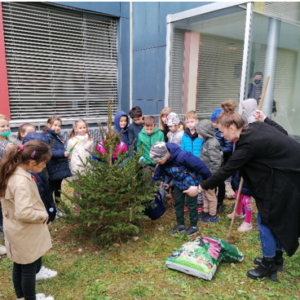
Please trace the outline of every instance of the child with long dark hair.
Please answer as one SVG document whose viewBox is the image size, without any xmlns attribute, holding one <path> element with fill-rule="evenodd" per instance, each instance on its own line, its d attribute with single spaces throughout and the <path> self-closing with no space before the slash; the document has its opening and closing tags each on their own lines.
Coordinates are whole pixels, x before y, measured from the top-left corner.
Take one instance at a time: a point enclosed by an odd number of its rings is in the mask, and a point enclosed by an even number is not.
<svg viewBox="0 0 300 300">
<path fill-rule="evenodd" d="M 36 173 L 41 172 L 51 157 L 51 152 L 49 146 L 42 142 L 34 140 L 18 146 L 13 146 L 2 159 L 0 166 L 0 195 L 4 218 L 4 225 L 5 241 L 7 249 L 7 256 L 14 261 L 13 266 L 13 282 L 16 295 L 19 300 L 54 300 L 52 296 L 47 297 L 43 294 L 36 294 L 35 288 L 36 276 L 41 267 L 41 258 L 44 253 L 52 247 L 51 240 L 47 224 L 48 214 L 40 197 L 36 183 L 33 176 L 27 172 L 30 171 Z"/>
<path fill-rule="evenodd" d="M 62 123 L 61 119 L 57 116 L 51 116 L 47 121 L 47 125 L 44 127 L 43 132 L 50 140 L 50 145 L 52 145 L 51 152 L 52 152 L 52 156 L 50 160 L 47 164 L 47 168 L 49 176 L 49 183 L 53 194 L 54 193 L 56 203 L 59 203 L 60 199 L 61 191 L 61 184 L 63 179 L 67 177 L 71 177 L 72 173 L 70 172 L 68 158 L 71 154 L 65 149 L 62 137 L 59 133 L 61 128 Z"/>
</svg>

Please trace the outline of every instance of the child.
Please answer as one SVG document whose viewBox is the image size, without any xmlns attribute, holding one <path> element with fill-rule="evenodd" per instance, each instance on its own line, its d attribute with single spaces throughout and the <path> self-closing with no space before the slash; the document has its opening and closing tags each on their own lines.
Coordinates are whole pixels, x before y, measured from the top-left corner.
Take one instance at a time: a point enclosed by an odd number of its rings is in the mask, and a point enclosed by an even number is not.
<svg viewBox="0 0 300 300">
<path fill-rule="evenodd" d="M 197 157 L 186 151 L 182 151 L 178 145 L 170 143 L 160 142 L 156 142 L 151 148 L 150 153 L 150 157 L 153 162 L 158 164 L 153 180 L 154 181 L 160 180 L 162 186 L 165 174 L 166 175 L 173 179 L 175 188 L 175 209 L 177 222 L 177 226 L 169 232 L 170 236 L 178 232 L 182 234 L 186 233 L 189 237 L 199 232 L 199 228 L 197 226 L 198 219 L 197 200 L 197 196 L 193 197 L 187 196 L 183 192 L 191 186 L 198 185 L 203 176 L 203 179 L 209 178 L 212 175 L 203 162 Z M 189 208 L 190 218 L 190 226 L 187 230 L 184 224 L 184 204 L 185 196 L 187 199 L 186 201 Z"/>
<path fill-rule="evenodd" d="M 223 166 L 226 164 L 233 150 L 233 144 L 232 142 L 228 142 L 225 138 L 221 136 L 221 132 L 219 130 L 217 126 L 216 120 L 219 115 L 223 112 L 223 109 L 219 108 L 213 111 L 211 117 L 211 121 L 215 129 L 215 136 L 219 143 L 222 149 L 223 155 Z M 218 198 L 217 212 L 220 212 L 225 209 L 224 202 L 226 188 L 225 190 L 225 183 L 223 183 L 218 186 L 218 193 L 217 200 Z"/>
<path fill-rule="evenodd" d="M 47 168 L 49 176 L 49 182 L 51 189 L 52 193 L 54 192 L 56 203 L 59 203 L 60 199 L 61 191 L 61 184 L 63 179 L 67 177 L 71 177 L 72 175 L 69 168 L 68 158 L 71 154 L 65 150 L 64 144 L 62 138 L 59 134 L 61 128 L 62 122 L 60 118 L 56 116 L 53 116 L 48 119 L 47 124 L 43 129 L 43 133 L 49 138 L 50 142 L 52 154 L 51 160 L 47 164 Z"/>
<path fill-rule="evenodd" d="M 200 154 L 200 158 L 210 171 L 213 174 L 217 172 L 221 166 L 222 161 L 223 157 L 221 147 L 218 141 L 215 137 L 215 131 L 212 122 L 209 120 L 202 120 L 196 124 L 196 130 L 200 138 L 204 140 Z M 218 218 L 216 214 L 217 212 L 217 199 L 214 190 L 207 190 L 203 192 L 203 200 L 204 204 L 203 207 L 203 211 L 200 215 L 201 222 L 217 222 Z"/>
<path fill-rule="evenodd" d="M 113 163 L 117 160 L 119 153 L 123 153 L 128 151 L 128 149 L 125 143 L 121 141 L 120 141 L 118 145 L 117 145 L 115 150 L 112 156 L 112 163 Z M 100 153 L 104 153 L 106 152 L 105 145 L 105 141 L 101 141 L 97 146 L 96 148 Z M 117 137 L 117 133 L 118 132 L 114 131 L 112 133 L 113 136 Z M 93 159 L 96 159 L 100 161 L 100 159 L 96 158 L 97 157 L 93 156 Z"/>
<path fill-rule="evenodd" d="M 231 180 L 232 187 L 235 192 L 235 198 L 236 198 L 238 202 L 238 204 L 236 212 L 236 218 L 245 218 L 245 221 L 241 224 L 237 230 L 241 232 L 247 231 L 252 229 L 253 227 L 251 222 L 252 216 L 251 195 L 251 194 L 244 181 L 241 192 L 240 199 L 237 199 L 237 197 L 241 177 L 238 170 L 233 177 L 232 175 L 232 182 Z M 227 215 L 231 220 L 233 216 L 233 212 Z M 244 204 L 245 212 L 245 217 L 243 212 L 242 207 Z"/>
<path fill-rule="evenodd" d="M 199 157 L 202 145 L 204 141 L 198 137 L 198 135 L 195 127 L 198 122 L 197 116 L 195 111 L 190 111 L 185 114 L 185 122 L 186 128 L 183 136 L 181 142 L 181 149 L 187 151 L 191 153 L 197 157 Z"/>
<path fill-rule="evenodd" d="M 129 125 L 128 130 L 128 149 L 130 149 L 134 142 L 134 151 L 137 151 L 137 140 L 139 132 L 142 130 L 143 126 L 143 114 L 141 109 L 139 106 L 135 106 L 130 110 L 129 115 L 133 120 L 133 123 Z"/>
<path fill-rule="evenodd" d="M 159 126 L 158 126 L 160 130 L 164 133 L 164 136 L 165 142 L 168 142 L 168 137 L 167 135 L 169 131 L 169 128 L 167 124 L 167 116 L 172 112 L 172 108 L 168 107 L 166 107 L 161 110 L 159 118 Z"/>
<path fill-rule="evenodd" d="M 252 98 L 242 101 L 242 107 L 243 109 L 242 114 L 247 118 L 248 124 L 255 122 L 254 114 L 257 108 L 257 103 L 256 99 L 253 99 Z"/>
<path fill-rule="evenodd" d="M 122 131 L 121 140 L 121 141 L 125 143 L 128 149 L 129 144 L 128 135 L 128 126 L 129 122 L 127 114 L 123 111 L 119 111 L 115 113 L 114 123 L 115 129 L 119 135 Z"/>
<path fill-rule="evenodd" d="M 146 116 L 144 119 L 144 127 L 138 135 L 138 141 L 137 146 L 138 150 L 143 144 L 143 156 L 145 160 L 145 164 L 151 168 L 149 169 L 154 169 L 154 168 L 156 164 L 152 162 L 149 155 L 151 147 L 157 142 L 160 141 L 164 141 L 164 135 L 156 126 L 156 122 L 154 117 L 152 116 Z"/>
<path fill-rule="evenodd" d="M 43 294 L 36 294 L 35 288 L 36 276 L 41 267 L 41 256 L 52 247 L 51 238 L 47 224 L 48 214 L 41 199 L 33 176 L 27 172 L 30 171 L 37 173 L 41 172 L 51 157 L 51 152 L 48 145 L 39 141 L 30 141 L 23 145 L 15 146 L 5 155 L 1 162 L 0 171 L 0 196 L 3 210 L 4 220 L 4 230 L 6 238 L 6 247 L 11 250 L 7 252 L 7 256 L 14 261 L 13 266 L 13 282 L 16 295 L 19 300 L 23 299 L 30 300 L 54 300 L 52 296 L 47 297 Z"/>
<path fill-rule="evenodd" d="M 55 204 L 53 199 L 53 195 L 51 192 L 50 186 L 45 173 L 45 168 L 42 172 L 36 173 L 29 171 L 28 172 L 33 175 L 37 185 L 40 197 L 43 202 L 49 217 L 47 223 L 49 227 L 54 220 L 56 215 L 56 209 Z M 22 143 L 24 144 L 28 142 L 33 140 L 37 140 L 45 143 L 49 145 L 50 141 L 46 136 L 40 133 L 34 132 L 29 132 L 23 139 Z M 36 275 L 36 280 L 47 279 L 53 278 L 57 275 L 56 271 L 49 269 L 43 266 L 42 265 L 40 271 Z"/>
<path fill-rule="evenodd" d="M 169 143 L 174 143 L 178 145 L 179 146 L 181 146 L 181 142 L 184 131 L 183 129 L 179 129 L 180 120 L 177 114 L 172 112 L 167 117 L 167 124 L 169 128 L 169 131 L 167 135 Z"/>
<path fill-rule="evenodd" d="M 72 147 L 73 149 L 71 152 L 69 157 L 70 163 L 70 172 L 74 175 L 78 172 L 82 172 L 83 168 L 82 164 L 86 162 L 87 157 L 89 157 L 94 145 L 93 139 L 90 135 L 88 131 L 88 125 L 85 120 L 81 119 L 74 122 L 73 128 L 68 138 L 67 149 L 68 152 Z M 74 144 L 76 146 L 73 148 Z"/>
<path fill-rule="evenodd" d="M 18 129 L 18 133 L 17 138 L 21 143 L 23 139 L 28 133 L 32 132 L 35 132 L 36 130 L 36 126 L 31 123 L 25 123 L 21 125 L 20 125 Z"/>
<path fill-rule="evenodd" d="M 11 131 L 10 130 L 9 121 L 5 115 L 0 114 L 0 161 L 5 153 L 15 145 L 20 145 L 20 142 L 14 139 L 10 138 L 10 144 L 6 135 L 1 135 Z M 0 229 L 2 232 L 3 228 L 3 219 L 1 205 L 0 206 Z M 0 245 L 0 255 L 2 255 L 6 254 L 6 250 L 5 246 Z"/>
</svg>

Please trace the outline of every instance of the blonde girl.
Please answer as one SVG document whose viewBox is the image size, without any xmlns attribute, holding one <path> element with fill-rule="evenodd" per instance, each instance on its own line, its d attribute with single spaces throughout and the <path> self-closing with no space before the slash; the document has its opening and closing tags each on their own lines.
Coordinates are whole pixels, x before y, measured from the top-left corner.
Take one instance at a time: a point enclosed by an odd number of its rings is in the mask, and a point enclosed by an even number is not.
<svg viewBox="0 0 300 300">
<path fill-rule="evenodd" d="M 20 125 L 18 129 L 17 141 L 18 139 L 21 143 L 23 139 L 28 133 L 32 132 L 35 132 L 36 130 L 36 128 L 34 124 L 30 123 L 25 123 L 21 125 Z"/>
<path fill-rule="evenodd" d="M 165 142 L 168 142 L 168 138 L 167 133 L 168 135 L 169 129 L 167 123 L 167 116 L 172 112 L 172 108 L 168 107 L 166 107 L 161 110 L 159 118 L 159 126 L 158 126 L 160 130 L 164 133 L 164 136 Z"/>
<path fill-rule="evenodd" d="M 52 296 L 47 297 L 43 294 L 36 294 L 35 286 L 36 284 L 36 274 L 41 268 L 41 258 L 48 249 L 52 248 L 51 240 L 47 224 L 48 214 L 40 197 L 37 186 L 33 176 L 28 171 L 35 173 L 41 172 L 51 157 L 51 152 L 49 146 L 42 142 L 34 140 L 18 146 L 13 146 L 2 159 L 0 166 L 0 195 L 4 218 L 4 228 L 6 248 L 10 250 L 6 254 L 13 262 L 13 283 L 16 295 L 19 300 L 54 300 Z"/>
<path fill-rule="evenodd" d="M 82 172 L 83 168 L 82 163 L 85 163 L 88 156 L 90 156 L 90 153 L 93 149 L 94 142 L 88 131 L 88 124 L 84 119 L 80 119 L 74 122 L 73 128 L 68 138 L 67 149 L 68 150 L 72 149 L 69 157 L 70 161 L 70 169 L 72 174 L 74 175 L 78 172 Z M 73 148 L 74 144 L 76 146 Z"/>
</svg>

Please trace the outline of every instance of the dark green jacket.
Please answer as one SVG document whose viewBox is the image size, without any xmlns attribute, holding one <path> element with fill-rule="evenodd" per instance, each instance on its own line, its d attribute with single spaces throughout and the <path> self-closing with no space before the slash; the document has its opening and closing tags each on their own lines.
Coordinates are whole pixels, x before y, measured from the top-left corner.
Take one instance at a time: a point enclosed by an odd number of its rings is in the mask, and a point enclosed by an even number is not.
<svg viewBox="0 0 300 300">
<path fill-rule="evenodd" d="M 156 164 L 151 161 L 150 156 L 149 157 L 151 147 L 155 144 L 153 143 L 160 141 L 164 142 L 164 135 L 162 131 L 160 131 L 156 126 L 151 136 L 147 135 L 144 128 L 142 129 L 138 135 L 137 149 L 139 149 L 142 144 L 144 145 L 143 150 L 143 157 L 144 157 L 146 161 L 146 165 L 150 165 L 155 166 Z"/>
</svg>

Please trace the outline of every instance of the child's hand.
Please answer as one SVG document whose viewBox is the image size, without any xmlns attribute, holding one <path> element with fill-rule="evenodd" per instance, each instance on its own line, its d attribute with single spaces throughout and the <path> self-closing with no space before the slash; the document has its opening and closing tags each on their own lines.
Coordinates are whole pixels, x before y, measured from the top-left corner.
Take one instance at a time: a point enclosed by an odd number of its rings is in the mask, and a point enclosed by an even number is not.
<svg viewBox="0 0 300 300">
<path fill-rule="evenodd" d="M 46 225 L 49 227 L 51 226 L 52 222 L 50 222 Z"/>
<path fill-rule="evenodd" d="M 164 189 L 167 190 L 170 188 L 169 184 L 164 184 Z"/>
<path fill-rule="evenodd" d="M 70 154 L 67 150 L 64 154 L 65 157 L 69 157 L 70 155 Z"/>
</svg>

